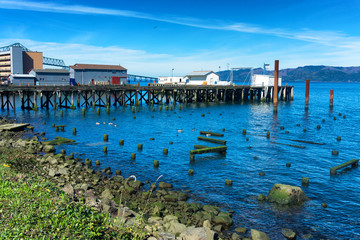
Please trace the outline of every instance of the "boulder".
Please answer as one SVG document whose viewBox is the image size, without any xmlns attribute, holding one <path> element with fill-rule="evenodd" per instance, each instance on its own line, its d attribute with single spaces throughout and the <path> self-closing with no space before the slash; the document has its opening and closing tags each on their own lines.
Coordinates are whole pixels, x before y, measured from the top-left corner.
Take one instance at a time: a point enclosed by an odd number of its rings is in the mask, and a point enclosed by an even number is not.
<svg viewBox="0 0 360 240">
<path fill-rule="evenodd" d="M 164 228 L 167 232 L 177 235 L 181 233 L 186 230 L 186 226 L 185 225 L 180 223 L 176 221 L 172 221 L 164 224 Z"/>
<path fill-rule="evenodd" d="M 54 146 L 50 145 L 45 145 L 43 149 L 44 152 L 47 153 L 54 153 L 56 150 Z"/>
<path fill-rule="evenodd" d="M 290 240 L 292 240 L 296 239 L 296 233 L 290 229 L 283 228 L 281 232 L 284 237 Z"/>
<path fill-rule="evenodd" d="M 217 236 L 215 232 L 207 228 L 201 227 L 197 228 L 192 226 L 192 227 L 185 228 L 187 229 L 181 233 L 180 236 L 183 240 L 214 240 Z"/>
<path fill-rule="evenodd" d="M 74 195 L 74 189 L 72 185 L 68 183 L 68 184 L 65 185 L 63 189 L 63 191 L 69 195 L 69 196 L 73 197 Z"/>
<path fill-rule="evenodd" d="M 101 194 L 101 196 L 102 198 L 112 200 L 114 197 L 115 196 L 111 193 L 110 189 L 106 188 Z"/>
<path fill-rule="evenodd" d="M 208 205 L 204 205 L 203 208 L 204 211 L 214 213 L 216 215 L 220 212 L 220 208 L 215 206 Z"/>
<path fill-rule="evenodd" d="M 254 240 L 270 240 L 270 239 L 266 233 L 253 229 L 251 229 L 251 239 Z"/>
<path fill-rule="evenodd" d="M 225 227 L 228 227 L 232 225 L 233 223 L 232 219 L 229 214 L 225 212 L 221 212 L 218 216 L 214 217 L 213 221 L 215 224 L 216 225 L 221 225 Z"/>
<path fill-rule="evenodd" d="M 289 185 L 279 184 L 274 184 L 274 185 L 271 189 L 267 197 L 267 201 L 272 202 L 283 205 L 297 205 L 302 204 L 308 199 L 305 194 L 300 187 L 293 186 Z"/>
<path fill-rule="evenodd" d="M 170 189 L 174 186 L 170 183 L 160 182 L 159 185 L 159 189 Z"/>
</svg>

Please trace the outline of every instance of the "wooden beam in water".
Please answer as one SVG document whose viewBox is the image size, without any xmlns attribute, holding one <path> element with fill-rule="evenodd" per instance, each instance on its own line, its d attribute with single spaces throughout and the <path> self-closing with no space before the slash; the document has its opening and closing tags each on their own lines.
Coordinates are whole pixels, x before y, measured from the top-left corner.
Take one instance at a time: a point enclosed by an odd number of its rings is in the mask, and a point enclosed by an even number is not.
<svg viewBox="0 0 360 240">
<path fill-rule="evenodd" d="M 202 135 L 205 135 L 210 134 L 212 136 L 216 136 L 223 137 L 224 135 L 225 134 L 218 133 L 207 131 L 200 131 L 201 136 Z"/>
<path fill-rule="evenodd" d="M 194 148 L 197 149 L 210 148 L 208 146 L 200 145 L 194 145 Z"/>
<path fill-rule="evenodd" d="M 200 154 L 216 152 L 226 152 L 227 148 L 227 146 L 219 146 L 217 147 L 211 147 L 199 149 L 193 150 L 190 151 L 190 155 Z"/>
<path fill-rule="evenodd" d="M 285 140 L 290 140 L 291 141 L 304 143 L 318 145 L 325 145 L 325 143 L 319 143 L 311 141 L 299 140 L 295 140 L 287 139 Z"/>
<path fill-rule="evenodd" d="M 276 142 L 272 142 L 270 143 L 281 145 L 289 146 L 297 148 L 303 148 L 301 149 L 307 148 L 305 146 L 295 145 L 282 143 Z"/>
<path fill-rule="evenodd" d="M 330 174 L 336 174 L 336 171 L 348 166 L 351 165 L 351 167 L 357 167 L 359 162 L 359 159 L 353 159 L 349 161 L 334 167 L 330 168 Z"/>
<path fill-rule="evenodd" d="M 211 138 L 203 137 L 200 136 L 196 138 L 199 140 L 200 140 L 214 143 L 226 145 L 226 141 L 217 139 L 215 139 Z"/>
</svg>

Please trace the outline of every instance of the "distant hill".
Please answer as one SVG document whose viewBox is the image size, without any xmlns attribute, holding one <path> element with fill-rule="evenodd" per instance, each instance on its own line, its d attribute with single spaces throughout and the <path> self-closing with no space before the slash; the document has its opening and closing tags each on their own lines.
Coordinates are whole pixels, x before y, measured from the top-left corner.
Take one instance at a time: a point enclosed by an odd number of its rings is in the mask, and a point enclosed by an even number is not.
<svg viewBox="0 0 360 240">
<path fill-rule="evenodd" d="M 309 78 L 311 81 L 320 82 L 360 82 L 360 67 L 343 67 L 321 66 L 306 66 L 302 67 L 285 69 L 280 70 L 279 75 L 284 82 L 304 81 Z M 249 70 L 239 70 L 237 71 L 233 71 L 233 78 L 235 82 L 242 82 L 246 83 L 250 82 L 250 75 Z M 220 71 L 220 76 L 221 80 L 225 80 L 230 79 L 230 70 Z M 253 69 L 254 74 L 262 74 L 263 72 L 262 68 Z M 273 74 L 273 71 L 269 71 L 270 74 Z"/>
</svg>

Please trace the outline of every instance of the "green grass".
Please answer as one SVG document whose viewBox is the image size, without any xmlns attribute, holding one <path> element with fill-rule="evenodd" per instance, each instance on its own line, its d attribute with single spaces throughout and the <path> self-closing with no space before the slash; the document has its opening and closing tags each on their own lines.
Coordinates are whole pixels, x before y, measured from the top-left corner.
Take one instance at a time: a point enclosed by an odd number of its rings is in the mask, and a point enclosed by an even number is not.
<svg viewBox="0 0 360 240">
<path fill-rule="evenodd" d="M 37 166 L 36 159 L 16 149 L 9 149 L 0 148 L 0 239 L 141 239 L 142 234 L 133 229 L 112 227 L 109 215 L 100 213 L 79 202 L 75 202 L 71 199 L 63 192 L 58 190 L 56 186 L 39 175 L 40 170 Z"/>
</svg>

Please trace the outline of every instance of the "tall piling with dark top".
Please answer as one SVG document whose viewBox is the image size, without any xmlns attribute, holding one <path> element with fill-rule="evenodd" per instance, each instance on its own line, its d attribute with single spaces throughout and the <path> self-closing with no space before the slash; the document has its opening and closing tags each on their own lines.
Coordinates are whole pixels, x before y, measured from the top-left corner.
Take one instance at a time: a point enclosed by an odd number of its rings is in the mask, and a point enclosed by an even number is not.
<svg viewBox="0 0 360 240">
<path fill-rule="evenodd" d="M 306 83 L 305 98 L 305 109 L 308 110 L 309 106 L 309 97 L 310 83 L 310 79 L 306 79 Z"/>
<path fill-rule="evenodd" d="M 279 60 L 275 60 L 274 73 L 274 87 L 273 98 L 273 102 L 274 112 L 277 112 L 278 96 L 278 81 L 279 65 Z"/>
<path fill-rule="evenodd" d="M 330 108 L 333 108 L 333 99 L 334 91 L 332 88 L 330 91 Z"/>
</svg>

